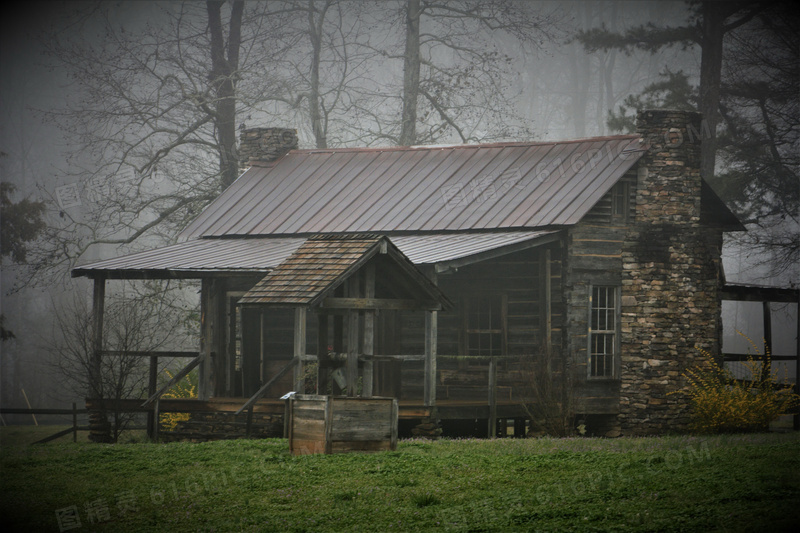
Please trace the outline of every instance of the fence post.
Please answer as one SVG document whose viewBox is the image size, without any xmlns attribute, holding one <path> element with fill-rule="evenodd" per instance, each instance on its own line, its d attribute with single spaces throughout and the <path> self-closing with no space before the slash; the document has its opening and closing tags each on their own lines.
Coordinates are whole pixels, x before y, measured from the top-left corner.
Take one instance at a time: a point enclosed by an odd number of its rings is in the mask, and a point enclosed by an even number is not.
<svg viewBox="0 0 800 533">
<path fill-rule="evenodd" d="M 77 441 L 77 429 L 78 431 L 77 422 L 77 406 L 76 402 L 72 402 L 72 409 L 73 437 L 73 442 L 76 443 Z"/>
<path fill-rule="evenodd" d="M 150 398 L 157 390 L 158 368 L 158 356 L 149 356 L 149 372 L 148 395 Z M 154 417 L 152 411 L 147 413 L 147 433 L 152 436 L 154 429 L 154 427 L 157 422 Z"/>
<path fill-rule="evenodd" d="M 151 437 L 152 441 L 157 443 L 159 438 L 159 428 L 160 424 L 159 422 L 160 414 L 159 410 L 160 404 L 160 398 L 156 399 L 153 410 L 153 418 L 154 422 L 153 427 L 153 433 Z"/>
<path fill-rule="evenodd" d="M 246 425 L 246 436 L 247 438 L 251 438 L 252 431 L 253 413 L 253 405 L 251 405 L 247 412 Z"/>
</svg>

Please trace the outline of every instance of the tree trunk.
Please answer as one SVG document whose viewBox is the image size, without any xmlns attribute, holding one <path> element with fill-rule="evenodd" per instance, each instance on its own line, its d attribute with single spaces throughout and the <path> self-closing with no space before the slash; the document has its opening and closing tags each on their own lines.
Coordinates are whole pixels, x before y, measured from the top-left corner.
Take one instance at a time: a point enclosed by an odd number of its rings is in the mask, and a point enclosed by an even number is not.
<svg viewBox="0 0 800 533">
<path fill-rule="evenodd" d="M 211 43 L 212 67 L 210 77 L 216 93 L 215 110 L 215 120 L 220 156 L 220 183 L 223 190 L 229 186 L 238 176 L 239 170 L 236 146 L 236 78 L 238 69 L 242 19 L 244 4 L 243 0 L 233 0 L 229 24 L 228 41 L 226 48 L 221 17 L 221 8 L 224 2 L 217 0 L 208 0 L 207 5 Z"/>
<path fill-rule="evenodd" d="M 420 73 L 421 64 L 420 57 L 420 31 L 419 27 L 420 17 L 420 0 L 407 0 L 406 13 L 406 39 L 405 48 L 402 120 L 399 141 L 400 146 L 409 146 L 415 144 L 416 140 L 417 103 L 419 93 Z"/>
<path fill-rule="evenodd" d="M 323 121 L 320 98 L 320 66 L 322 42 L 322 30 L 325 17 L 331 1 L 326 1 L 319 15 L 319 20 L 315 20 L 314 0 L 309 0 L 308 18 L 309 30 L 312 46 L 310 86 L 308 101 L 310 119 L 315 140 L 316 147 L 322 149 L 327 148 L 326 130 Z"/>
<path fill-rule="evenodd" d="M 726 5 L 721 2 L 705 1 L 702 8 L 703 16 L 700 85 L 700 111 L 708 127 L 701 128 L 702 133 L 707 134 L 702 140 L 701 167 L 701 175 L 706 179 L 712 179 L 714 174 L 716 147 L 716 131 L 719 120 L 720 88 L 721 80 L 724 29 Z"/>
</svg>

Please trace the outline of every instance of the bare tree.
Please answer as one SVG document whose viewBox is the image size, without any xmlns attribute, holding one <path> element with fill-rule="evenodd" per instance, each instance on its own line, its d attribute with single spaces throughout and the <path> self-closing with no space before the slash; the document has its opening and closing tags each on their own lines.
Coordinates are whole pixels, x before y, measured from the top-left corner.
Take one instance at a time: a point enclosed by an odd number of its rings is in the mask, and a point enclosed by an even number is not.
<svg viewBox="0 0 800 533">
<path fill-rule="evenodd" d="M 521 359 L 522 371 L 526 377 L 523 392 L 524 401 L 521 405 L 530 419 L 531 435 L 546 435 L 560 437 L 573 436 L 576 431 L 576 383 L 575 370 L 568 357 L 555 357 L 554 350 L 543 347 L 536 354 Z"/>
<path fill-rule="evenodd" d="M 121 21 L 108 3 L 93 4 L 90 11 L 75 11 L 68 32 L 51 32 L 56 38 L 47 40 L 50 59 L 69 72 L 74 88 L 65 108 L 45 114 L 63 128 L 77 148 L 55 188 L 42 186 L 42 196 L 49 201 L 48 227 L 29 255 L 27 275 L 20 274 L 20 285 L 57 280 L 92 247 L 113 246 L 117 254 L 172 241 L 177 232 L 238 175 L 235 132 L 249 119 L 293 116 L 311 133 L 316 146 L 428 143 L 453 140 L 469 142 L 510 137 L 527 130 L 527 121 L 517 120 L 513 103 L 510 57 L 501 50 L 505 42 L 536 49 L 556 31 L 552 17 L 538 13 L 538 5 L 508 0 L 439 2 L 424 0 L 392 4 L 329 0 L 289 0 L 266 3 L 247 3 L 240 0 L 209 0 L 203 4 L 187 2 L 152 5 L 148 22 Z M 419 42 L 414 41 L 413 28 L 396 22 L 419 5 Z M 402 81 L 416 67 L 421 77 Z M 405 70 L 406 49 L 414 52 Z M 412 109 L 416 109 L 416 119 L 408 120 Z"/>
<path fill-rule="evenodd" d="M 48 57 L 56 68 L 66 69 L 72 79 L 72 89 L 63 109 L 47 111 L 43 114 L 67 132 L 74 149 L 56 188 L 42 186 L 42 195 L 52 208 L 45 233 L 29 256 L 27 277 L 21 277 L 21 285 L 58 279 L 92 246 L 110 245 L 129 250 L 143 239 L 158 243 L 173 240 L 175 233 L 237 177 L 236 134 L 237 116 L 248 108 L 253 99 L 240 97 L 240 84 L 250 89 L 265 70 L 249 70 L 253 65 L 252 49 L 263 42 L 264 5 L 256 4 L 248 11 L 241 0 L 226 2 L 210 0 L 206 4 L 188 3 L 147 4 L 148 23 L 119 19 L 113 5 L 96 3 L 87 11 L 76 8 L 69 23 L 70 32 L 49 31 L 46 42 Z M 268 83 L 259 83 L 259 100 L 272 89 Z"/>
<path fill-rule="evenodd" d="M 293 123 L 306 132 L 316 148 L 324 148 L 364 142 L 352 134 L 360 120 L 353 100 L 359 98 L 359 88 L 369 83 L 369 72 L 376 67 L 376 54 L 369 44 L 373 37 L 371 29 L 365 22 L 365 12 L 376 9 L 372 3 L 364 1 L 328 0 L 287 0 L 281 4 L 282 24 L 280 37 L 285 53 L 271 56 L 270 61 L 274 68 L 272 75 L 280 89 L 262 100 L 258 112 L 283 123 Z M 262 48 L 257 52 L 262 56 L 268 56 L 269 50 Z"/>
<path fill-rule="evenodd" d="M 526 51 L 538 51 L 543 41 L 554 39 L 560 32 L 557 17 L 552 13 L 544 13 L 540 5 L 505 0 L 442 2 L 422 0 L 405 0 L 401 9 L 404 29 L 403 74 L 399 131 L 395 137 L 389 132 L 387 136 L 399 145 L 428 144 L 450 136 L 461 143 L 497 138 L 526 136 L 527 126 L 518 123 L 509 88 L 514 74 L 510 71 L 511 57 L 502 51 L 503 39 Z"/>
<path fill-rule="evenodd" d="M 178 293 L 166 290 L 158 284 L 150 284 L 110 299 L 105 306 L 103 334 L 105 354 L 98 360 L 95 353 L 95 322 L 86 301 L 75 295 L 63 305 L 54 306 L 54 331 L 44 347 L 53 354 L 52 368 L 68 390 L 77 396 L 97 400 L 111 400 L 114 407 L 111 411 L 101 411 L 98 415 L 99 423 L 107 427 L 108 435 L 94 434 L 95 438 L 115 442 L 133 419 L 133 415 L 122 411 L 118 400 L 147 397 L 149 357 L 141 357 L 141 353 L 159 351 L 178 337 L 196 334 L 175 309 L 183 306 Z"/>
<path fill-rule="evenodd" d="M 299 0 L 289 3 L 298 14 L 287 21 L 293 30 L 285 32 L 295 51 L 276 59 L 282 66 L 282 85 L 287 91 L 272 114 L 302 114 L 301 121 L 310 131 L 316 146 L 393 144 L 398 145 L 425 144 L 443 141 L 468 142 L 529 135 L 528 123 L 517 115 L 512 88 L 518 74 L 513 72 L 511 55 L 503 51 L 504 47 L 534 51 L 539 49 L 543 40 L 557 34 L 559 26 L 554 16 L 540 13 L 538 5 L 509 1 L 474 2 L 466 1 L 440 3 L 422 0 L 396 0 L 392 2 L 379 2 L 336 0 Z"/>
<path fill-rule="evenodd" d="M 0 265 L 7 258 L 16 263 L 24 263 L 26 260 L 29 243 L 34 242 L 45 227 L 41 214 L 45 211 L 45 204 L 25 198 L 14 202 L 11 197 L 16 189 L 11 183 L 0 181 Z M 15 338 L 14 333 L 3 326 L 5 316 L 0 313 L 0 343 Z M 6 155 L 0 152 L 0 158 Z"/>
</svg>

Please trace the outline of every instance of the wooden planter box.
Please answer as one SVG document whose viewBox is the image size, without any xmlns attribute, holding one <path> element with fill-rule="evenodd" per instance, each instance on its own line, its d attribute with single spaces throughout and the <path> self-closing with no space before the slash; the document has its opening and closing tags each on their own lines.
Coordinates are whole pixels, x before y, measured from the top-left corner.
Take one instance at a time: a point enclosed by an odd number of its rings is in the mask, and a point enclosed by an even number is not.
<svg viewBox="0 0 800 533">
<path fill-rule="evenodd" d="M 293 455 L 299 455 L 319 453 L 342 453 L 355 451 L 368 452 L 395 450 L 397 444 L 398 404 L 395 398 L 376 397 L 366 398 L 298 394 L 290 398 L 288 406 L 288 434 L 290 450 Z"/>
</svg>

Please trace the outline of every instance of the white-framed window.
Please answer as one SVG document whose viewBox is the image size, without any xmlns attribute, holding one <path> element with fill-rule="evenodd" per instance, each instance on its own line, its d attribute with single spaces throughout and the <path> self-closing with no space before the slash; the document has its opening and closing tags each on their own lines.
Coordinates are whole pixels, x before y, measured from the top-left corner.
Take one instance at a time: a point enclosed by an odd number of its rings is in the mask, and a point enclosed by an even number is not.
<svg viewBox="0 0 800 533">
<path fill-rule="evenodd" d="M 619 340 L 618 330 L 619 314 L 619 287 L 608 285 L 596 285 L 591 287 L 589 327 L 588 335 L 589 341 L 588 347 L 589 357 L 589 377 L 596 378 L 610 378 L 615 377 L 615 371 Z"/>
</svg>

